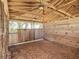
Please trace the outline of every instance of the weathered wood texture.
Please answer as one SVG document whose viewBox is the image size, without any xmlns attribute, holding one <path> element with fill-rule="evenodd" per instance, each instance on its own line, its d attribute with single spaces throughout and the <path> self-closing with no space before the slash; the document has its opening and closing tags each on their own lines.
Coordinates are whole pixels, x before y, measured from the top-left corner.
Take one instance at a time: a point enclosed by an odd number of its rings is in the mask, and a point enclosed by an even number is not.
<svg viewBox="0 0 79 59">
<path fill-rule="evenodd" d="M 26 20 L 37 21 L 44 22 L 45 20 L 45 22 L 49 21 L 53 19 L 54 20 L 58 20 L 56 19 L 67 17 L 67 18 L 75 16 L 73 17 L 78 16 L 79 16 L 79 7 L 78 9 L 79 4 L 78 0 L 40 0 L 42 1 L 38 0 L 28 0 L 30 1 L 26 0 L 21 0 L 23 1 L 19 0 L 8 0 L 9 4 L 8 2 L 10 17 L 10 19 L 20 19 L 18 20 L 22 19 L 20 20 Z M 35 20 L 32 19 L 36 18 L 35 19 Z"/>
<path fill-rule="evenodd" d="M 0 59 L 7 59 L 8 49 L 8 25 L 7 22 L 8 24 L 7 20 L 7 16 L 4 9 L 4 4 L 2 0 L 0 0 Z"/>
<path fill-rule="evenodd" d="M 76 55 L 77 50 L 76 48 L 69 47 L 58 43 L 46 41 L 40 41 L 38 42 L 32 43 L 20 45 L 18 46 L 14 46 L 10 47 L 11 57 L 11 59 L 79 59 L 79 57 L 77 55 L 79 55 L 78 52 Z"/>
<path fill-rule="evenodd" d="M 53 21 L 46 23 L 45 24 L 45 28 L 44 26 L 45 31 L 45 35 L 44 35 L 46 40 L 47 38 L 48 40 L 58 42 L 66 45 L 71 46 L 78 48 L 79 48 L 79 17 L 77 18 L 72 18 L 74 19 L 70 18 L 72 19 L 66 19 L 57 21 Z"/>
</svg>

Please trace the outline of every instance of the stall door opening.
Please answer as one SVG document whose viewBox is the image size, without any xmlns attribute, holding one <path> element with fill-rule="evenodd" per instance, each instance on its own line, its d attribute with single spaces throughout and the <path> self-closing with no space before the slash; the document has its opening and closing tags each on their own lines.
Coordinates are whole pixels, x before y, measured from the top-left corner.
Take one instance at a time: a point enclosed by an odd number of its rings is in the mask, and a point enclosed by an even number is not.
<svg viewBox="0 0 79 59">
<path fill-rule="evenodd" d="M 26 21 L 20 21 L 13 20 L 9 21 L 9 44 L 11 44 L 23 42 L 27 41 L 40 39 L 43 38 L 43 23 L 36 22 Z"/>
</svg>

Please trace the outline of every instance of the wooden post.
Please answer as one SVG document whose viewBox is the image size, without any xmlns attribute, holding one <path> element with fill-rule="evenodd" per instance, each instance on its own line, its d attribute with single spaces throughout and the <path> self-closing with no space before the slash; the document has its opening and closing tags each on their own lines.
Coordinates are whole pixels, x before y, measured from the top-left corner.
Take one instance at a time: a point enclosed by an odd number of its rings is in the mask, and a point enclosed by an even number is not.
<svg viewBox="0 0 79 59">
<path fill-rule="evenodd" d="M 8 49 L 8 23 L 7 19 L 8 19 L 6 14 L 4 10 L 4 5 L 2 1 L 0 0 L 0 59 L 7 59 Z"/>
</svg>

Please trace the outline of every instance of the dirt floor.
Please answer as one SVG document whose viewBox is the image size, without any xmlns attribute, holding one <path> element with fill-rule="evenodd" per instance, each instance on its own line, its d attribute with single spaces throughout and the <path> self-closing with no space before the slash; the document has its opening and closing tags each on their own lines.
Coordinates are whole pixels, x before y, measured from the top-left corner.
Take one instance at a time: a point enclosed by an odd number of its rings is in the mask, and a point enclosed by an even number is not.
<svg viewBox="0 0 79 59">
<path fill-rule="evenodd" d="M 43 40 L 43 41 L 36 42 L 32 43 L 25 44 L 16 46 L 12 46 L 9 48 L 11 53 L 11 59 L 79 59 L 79 55 L 78 51 L 77 53 L 78 49 L 72 47 L 64 46 L 64 45 L 53 42 L 51 42 Z M 76 54 L 77 54 L 77 55 L 76 56 Z"/>
</svg>

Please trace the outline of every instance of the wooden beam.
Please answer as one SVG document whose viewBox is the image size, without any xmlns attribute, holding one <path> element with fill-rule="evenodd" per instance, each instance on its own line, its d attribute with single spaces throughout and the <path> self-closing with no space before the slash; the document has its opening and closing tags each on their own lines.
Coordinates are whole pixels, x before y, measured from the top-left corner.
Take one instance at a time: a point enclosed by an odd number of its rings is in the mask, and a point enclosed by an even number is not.
<svg viewBox="0 0 79 59">
<path fill-rule="evenodd" d="M 33 16 L 38 17 L 40 16 L 43 17 L 42 15 L 39 15 L 28 11 L 24 10 L 22 10 L 14 8 L 10 8 L 11 10 L 15 11 L 24 12 L 22 13 L 26 14 L 24 13 L 29 14 Z"/>
<path fill-rule="evenodd" d="M 75 2 L 77 0 L 73 0 L 69 2 L 58 7 L 61 8 L 71 4 Z"/>
<path fill-rule="evenodd" d="M 14 9 L 12 8 L 21 9 L 25 9 L 25 10 L 37 8 L 39 9 L 39 6 L 30 7 L 26 6 L 21 7 L 23 6 L 9 6 L 9 9 Z"/>
<path fill-rule="evenodd" d="M 57 7 L 61 5 L 64 1 L 65 0 L 58 0 L 60 1 L 53 6 L 56 6 Z"/>
<path fill-rule="evenodd" d="M 52 5 L 56 5 L 54 4 L 58 3 L 59 0 L 54 0 L 52 4 Z"/>
<path fill-rule="evenodd" d="M 46 6 L 47 6 L 52 9 L 62 14 L 71 18 L 74 17 L 72 15 L 60 9 L 58 9 L 52 5 L 48 3 L 44 2 L 42 3 Z"/>
<path fill-rule="evenodd" d="M 30 4 L 24 3 L 20 3 L 16 2 L 18 3 L 10 2 L 12 3 L 8 3 L 8 6 L 22 6 L 20 5 L 25 6 L 39 6 L 40 4 L 39 3 L 35 4 Z"/>
<path fill-rule="evenodd" d="M 8 2 L 9 5 L 17 5 L 21 4 L 26 5 L 28 4 L 33 5 L 39 5 L 41 3 L 39 2 L 22 2 L 24 1 L 21 2 L 17 1 L 19 2 L 14 1 L 16 2 L 11 1 L 13 2 Z"/>
<path fill-rule="evenodd" d="M 11 16 L 10 19 L 16 19 L 14 20 L 20 19 L 18 20 L 22 19 L 20 20 L 32 21 L 36 21 L 43 22 L 43 20 L 41 19 L 37 19 L 33 20 L 34 18 L 21 16 L 20 17 L 18 16 Z"/>
<path fill-rule="evenodd" d="M 8 0 L 8 2 L 24 2 L 22 1 L 26 2 L 29 2 L 29 0 L 12 0 Z M 40 2 L 36 0 L 37 1 L 33 0 L 30 0 L 32 2 Z"/>
<path fill-rule="evenodd" d="M 29 14 L 17 15 L 12 13 L 11 15 L 10 13 L 10 17 L 13 16 L 24 17 L 34 18 L 38 18 L 36 19 L 41 18 L 42 18 L 44 17 L 39 17 L 33 16 Z"/>
<path fill-rule="evenodd" d="M 16 1 L 23 2 L 21 1 L 29 2 L 29 0 L 12 0 L 8 0 L 8 2 L 12 1 Z M 30 0 L 32 2 L 38 2 L 40 1 L 34 0 Z"/>
</svg>

